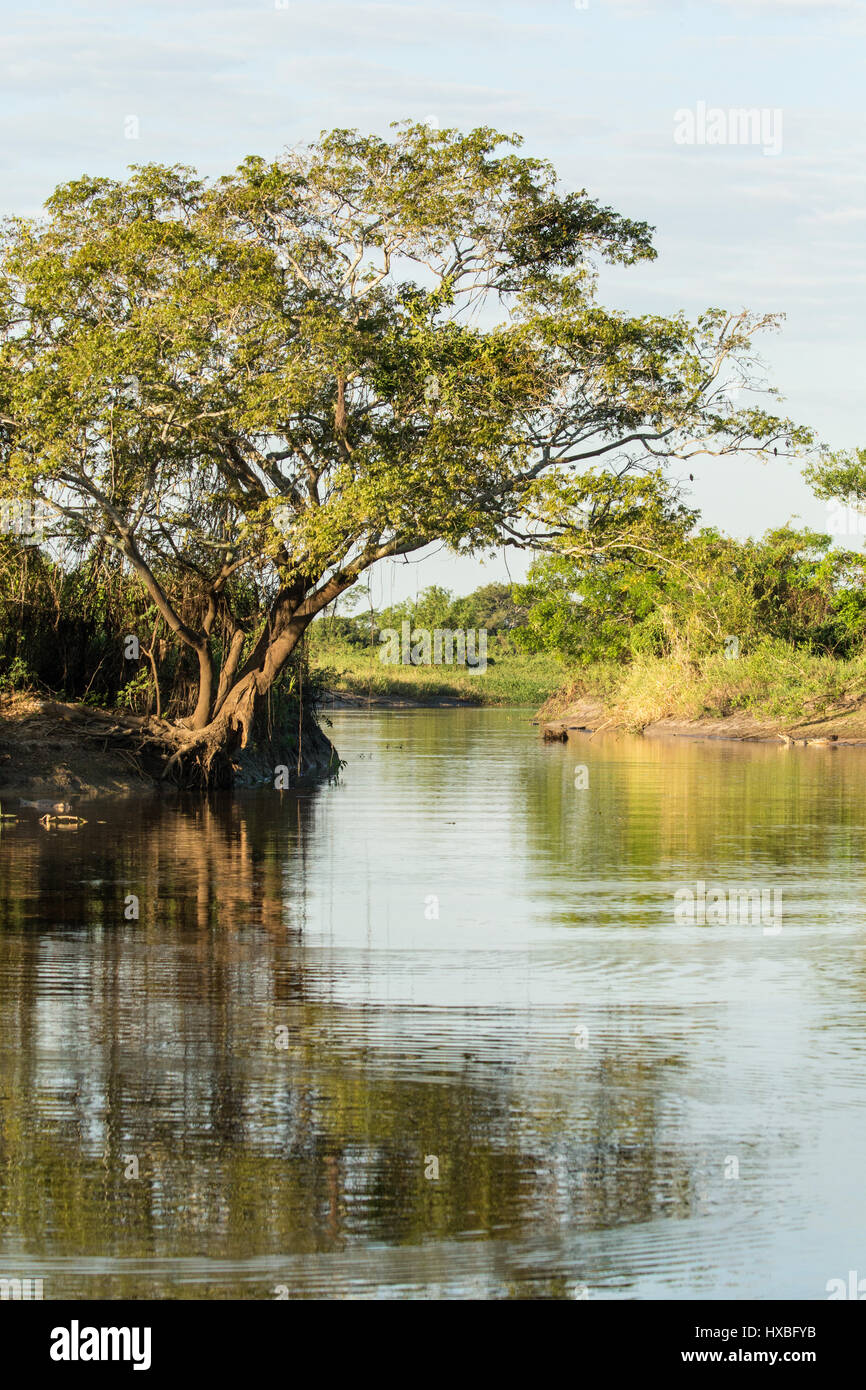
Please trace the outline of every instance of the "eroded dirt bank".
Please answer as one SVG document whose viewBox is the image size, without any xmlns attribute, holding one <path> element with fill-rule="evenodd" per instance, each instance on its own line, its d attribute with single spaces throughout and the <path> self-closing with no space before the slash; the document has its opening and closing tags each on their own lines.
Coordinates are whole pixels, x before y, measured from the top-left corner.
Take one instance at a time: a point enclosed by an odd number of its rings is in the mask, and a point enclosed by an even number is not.
<svg viewBox="0 0 866 1390">
<path fill-rule="evenodd" d="M 819 746 L 834 747 L 866 745 L 866 706 L 826 712 L 819 717 L 805 718 L 800 722 L 787 720 L 760 720 L 746 713 L 739 713 L 721 718 L 703 718 L 688 720 L 668 718 L 650 722 L 640 729 L 627 728 L 617 714 L 600 701 L 588 697 L 576 701 L 553 715 L 550 702 L 540 710 L 537 719 L 545 738 L 568 738 L 570 734 L 620 731 L 639 732 L 646 736 L 666 736 L 788 743 L 792 746 Z"/>
<path fill-rule="evenodd" d="M 18 799 L 86 800 L 91 797 L 123 796 L 135 793 L 152 793 L 159 785 L 159 767 L 150 753 L 161 728 L 155 720 L 32 696 L 0 696 L 0 807 L 14 813 Z M 273 780 L 275 763 L 286 762 L 293 781 L 325 775 L 338 757 L 326 735 L 312 719 L 305 715 L 299 770 L 297 741 L 288 738 L 281 749 L 247 750 L 234 756 L 234 786 L 252 786 Z"/>
</svg>

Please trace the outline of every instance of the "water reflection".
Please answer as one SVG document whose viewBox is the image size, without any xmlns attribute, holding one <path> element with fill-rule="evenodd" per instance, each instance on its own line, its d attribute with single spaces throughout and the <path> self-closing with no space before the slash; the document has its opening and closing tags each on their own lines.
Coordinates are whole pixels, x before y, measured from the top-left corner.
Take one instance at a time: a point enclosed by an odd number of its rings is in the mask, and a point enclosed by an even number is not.
<svg viewBox="0 0 866 1390">
<path fill-rule="evenodd" d="M 859 1169 L 865 1130 L 862 753 L 616 739 L 541 745 L 522 711 L 352 712 L 335 716 L 334 740 L 348 763 L 341 784 L 301 794 L 258 792 L 207 804 L 151 801 L 99 807 L 74 835 L 22 823 L 0 837 L 0 1275 L 44 1278 L 46 1297 L 260 1297 L 289 1296 L 823 1297 L 825 1282 L 864 1261 Z M 778 939 L 737 923 L 681 927 L 672 918 L 675 888 L 698 880 L 748 882 L 784 890 L 784 928 Z"/>
</svg>

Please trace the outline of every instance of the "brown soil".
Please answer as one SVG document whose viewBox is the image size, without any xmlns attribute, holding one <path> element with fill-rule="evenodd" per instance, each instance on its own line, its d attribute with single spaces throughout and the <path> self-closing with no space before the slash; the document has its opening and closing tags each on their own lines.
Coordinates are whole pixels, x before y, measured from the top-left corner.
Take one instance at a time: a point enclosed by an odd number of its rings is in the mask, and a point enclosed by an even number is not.
<svg viewBox="0 0 866 1390">
<path fill-rule="evenodd" d="M 68 799 L 78 797 L 124 795 L 150 784 L 128 757 L 112 744 L 111 730 L 115 722 L 100 711 L 24 695 L 0 697 L 0 802 L 5 810 L 14 809 L 14 801 L 19 797 L 38 799 L 49 797 Z"/>
<path fill-rule="evenodd" d="M 170 750 L 172 730 L 158 720 L 26 695 L 0 696 L 0 806 L 4 812 L 14 812 L 18 798 L 72 800 L 154 791 Z M 308 718 L 304 729 L 301 777 L 316 776 L 325 771 L 335 756 L 332 746 L 317 725 Z M 275 754 L 256 753 L 251 749 L 236 755 L 233 762 L 235 785 L 254 785 L 273 778 Z M 295 747 L 278 756 L 276 761 L 290 761 L 294 781 L 297 753 Z"/>
<path fill-rule="evenodd" d="M 827 747 L 849 746 L 866 744 L 866 708 L 859 706 L 830 712 L 800 722 L 759 720 L 748 714 L 738 714 L 719 719 L 676 720 L 666 719 L 649 724 L 640 731 L 646 736 L 667 736 L 773 742 L 785 742 L 786 738 L 794 745 L 828 739 Z M 555 718 L 545 719 L 545 707 L 539 712 L 538 721 L 546 737 L 557 738 L 575 731 L 591 734 L 624 729 L 622 723 L 598 700 L 584 697 L 556 714 Z"/>
</svg>

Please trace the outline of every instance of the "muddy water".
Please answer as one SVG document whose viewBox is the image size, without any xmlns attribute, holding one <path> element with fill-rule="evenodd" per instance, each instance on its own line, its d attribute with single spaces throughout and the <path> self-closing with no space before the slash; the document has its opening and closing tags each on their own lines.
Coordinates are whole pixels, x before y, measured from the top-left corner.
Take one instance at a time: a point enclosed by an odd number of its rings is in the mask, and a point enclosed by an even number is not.
<svg viewBox="0 0 866 1390">
<path fill-rule="evenodd" d="M 860 752 L 611 738 L 544 746 L 523 711 L 384 711 L 335 713 L 332 736 L 347 764 L 338 783 L 300 794 L 261 791 L 212 804 L 138 801 L 95 807 L 79 832 L 46 831 L 34 821 L 3 828 L 0 842 L 0 1278 L 41 1278 L 48 1297 L 549 1296 L 576 1298 L 825 1298 L 828 1280 L 866 1272 L 866 906 L 866 756 Z M 778 928 L 755 908 L 762 893 L 782 907 Z"/>
</svg>

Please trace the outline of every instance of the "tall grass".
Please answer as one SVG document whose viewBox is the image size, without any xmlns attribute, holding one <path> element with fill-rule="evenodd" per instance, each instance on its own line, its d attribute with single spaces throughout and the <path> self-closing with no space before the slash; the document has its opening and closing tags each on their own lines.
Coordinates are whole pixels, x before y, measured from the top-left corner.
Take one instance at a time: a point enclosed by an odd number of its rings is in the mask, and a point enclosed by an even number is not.
<svg viewBox="0 0 866 1390">
<path fill-rule="evenodd" d="M 474 672 L 461 666 L 410 666 L 385 664 L 379 658 L 379 650 L 319 645 L 311 653 L 311 660 L 319 670 L 319 679 L 336 692 L 346 692 L 371 698 L 388 697 L 420 702 L 448 699 L 479 705 L 516 705 L 536 707 L 551 696 L 562 683 L 566 668 L 560 658 L 554 655 L 497 654 L 484 671 Z"/>
<path fill-rule="evenodd" d="M 617 667 L 606 664 L 587 667 L 571 679 L 541 710 L 545 718 L 554 718 L 583 697 L 601 701 L 613 723 L 634 731 L 663 719 L 720 719 L 737 715 L 750 715 L 759 720 L 807 723 L 831 714 L 840 714 L 866 702 L 866 653 L 847 660 L 812 653 L 777 640 L 768 640 L 733 660 L 717 654 L 698 660 L 681 653 L 664 658 L 638 657 L 630 664 Z"/>
</svg>

